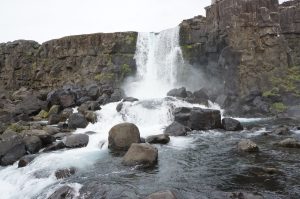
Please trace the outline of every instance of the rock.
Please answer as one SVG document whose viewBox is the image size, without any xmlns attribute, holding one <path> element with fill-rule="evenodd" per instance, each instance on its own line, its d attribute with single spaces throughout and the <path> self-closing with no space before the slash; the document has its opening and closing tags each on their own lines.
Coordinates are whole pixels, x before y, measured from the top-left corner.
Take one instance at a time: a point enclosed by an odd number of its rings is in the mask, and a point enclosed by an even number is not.
<svg viewBox="0 0 300 199">
<path fill-rule="evenodd" d="M 287 139 L 281 141 L 277 144 L 281 147 L 292 148 L 300 148 L 300 142 L 297 140 L 293 138 L 287 138 Z"/>
<path fill-rule="evenodd" d="M 96 134 L 97 133 L 93 131 L 88 131 L 83 134 L 90 135 Z"/>
<path fill-rule="evenodd" d="M 93 124 L 97 122 L 97 114 L 95 112 L 91 111 L 87 111 L 85 114 L 85 117 L 88 122 L 93 123 Z"/>
<path fill-rule="evenodd" d="M 33 154 L 39 152 L 39 151 L 42 147 L 42 143 L 41 139 L 37 136 L 27 136 L 24 138 L 24 142 L 26 150 L 31 154 Z"/>
<path fill-rule="evenodd" d="M 176 121 L 181 124 L 185 126 L 187 126 L 190 118 L 190 113 L 191 115 L 192 108 L 184 107 L 178 107 L 180 108 L 176 108 L 173 112 L 175 122 Z"/>
<path fill-rule="evenodd" d="M 52 144 L 55 140 L 55 138 L 51 135 L 46 132 L 47 131 L 41 130 L 29 130 L 27 131 L 24 132 L 25 137 L 26 135 L 29 136 L 35 136 L 39 137 L 42 142 L 43 146 L 46 146 Z"/>
<path fill-rule="evenodd" d="M 241 140 L 238 144 L 238 150 L 241 152 L 258 152 L 259 150 L 258 146 L 252 141 L 248 139 L 245 139 Z"/>
<path fill-rule="evenodd" d="M 158 135 L 150 136 L 146 138 L 146 142 L 152 144 L 165 144 L 169 143 L 170 139 L 169 135 L 167 134 L 160 134 L 162 135 Z"/>
<path fill-rule="evenodd" d="M 18 160 L 26 154 L 26 151 L 24 143 L 22 143 L 17 145 L 12 148 L 1 158 L 0 165 L 3 166 L 11 165 L 12 164 Z"/>
<path fill-rule="evenodd" d="M 44 110 L 41 110 L 37 116 L 39 119 L 44 119 L 48 117 L 48 112 Z"/>
<path fill-rule="evenodd" d="M 120 112 L 122 110 L 123 104 L 121 101 L 117 106 L 116 109 L 117 112 Z"/>
<path fill-rule="evenodd" d="M 137 126 L 131 123 L 122 123 L 117 125 L 116 125 L 110 129 L 109 134 L 108 140 L 109 142 L 108 147 L 113 150 L 124 150 L 124 151 L 128 150 L 132 143 L 140 143 L 140 135 L 139 130 Z"/>
<path fill-rule="evenodd" d="M 78 148 L 87 146 L 87 145 L 89 141 L 89 136 L 85 134 L 74 134 L 69 136 L 68 136 L 64 142 L 65 146 L 68 148 Z"/>
<path fill-rule="evenodd" d="M 158 149 L 153 146 L 149 144 L 140 143 L 142 144 L 133 143 L 123 158 L 122 164 L 129 166 L 142 165 L 142 167 L 149 167 L 153 166 L 157 163 L 158 155 Z"/>
<path fill-rule="evenodd" d="M 69 134 L 66 133 L 58 133 L 54 135 L 54 138 L 57 140 L 61 140 Z"/>
<path fill-rule="evenodd" d="M 24 167 L 26 166 L 31 162 L 38 156 L 36 155 L 25 155 L 27 156 L 23 156 L 19 161 L 18 164 L 18 168 Z"/>
<path fill-rule="evenodd" d="M 193 108 L 191 112 L 190 118 L 189 121 L 189 127 L 193 130 L 207 130 L 221 128 L 221 114 L 219 110 L 205 109 L 197 108 Z"/>
<path fill-rule="evenodd" d="M 171 124 L 164 130 L 164 134 L 166 134 L 172 136 L 186 136 L 188 131 L 192 130 L 187 127 L 175 121 Z"/>
<path fill-rule="evenodd" d="M 48 125 L 52 125 L 57 124 L 61 121 L 61 115 L 57 114 L 51 114 L 48 119 Z"/>
<path fill-rule="evenodd" d="M 43 150 L 43 152 L 47 152 L 59 150 L 66 148 L 65 144 L 61 141 L 59 142 L 53 143 L 53 144 L 47 147 Z"/>
<path fill-rule="evenodd" d="M 69 176 L 74 175 L 76 170 L 74 169 L 76 168 L 71 168 L 67 169 L 60 169 L 55 172 L 55 175 L 57 179 L 61 179 L 71 177 Z"/>
<path fill-rule="evenodd" d="M 84 128 L 88 125 L 88 121 L 86 119 L 82 114 L 78 113 L 75 113 L 71 114 L 68 121 L 68 125 L 70 129 L 83 128 Z"/>
<path fill-rule="evenodd" d="M 276 129 L 271 132 L 278 135 L 290 135 L 291 133 L 291 132 L 288 127 L 278 127 L 280 128 L 276 128 Z"/>
<path fill-rule="evenodd" d="M 223 118 L 222 121 L 222 126 L 224 130 L 229 131 L 238 131 L 243 130 L 243 127 L 239 121 L 231 118 Z"/>
<path fill-rule="evenodd" d="M 119 89 L 115 89 L 113 93 L 112 93 L 110 97 L 109 102 L 117 102 L 121 100 L 122 100 L 123 96 L 124 98 L 124 94 L 123 90 Z"/>
<path fill-rule="evenodd" d="M 60 133 L 60 129 L 59 128 L 47 125 L 44 129 L 45 132 L 46 130 L 46 133 L 50 135 L 54 135 L 58 133 Z"/>
<path fill-rule="evenodd" d="M 53 105 L 50 109 L 48 113 L 49 117 L 50 116 L 53 114 L 59 114 L 61 110 L 61 106 L 59 105 Z"/>
<path fill-rule="evenodd" d="M 73 109 L 71 108 L 68 108 L 64 109 L 61 113 L 61 119 L 62 121 L 66 121 L 70 116 L 73 112 Z"/>
<path fill-rule="evenodd" d="M 69 186 L 66 186 L 66 185 L 58 189 L 52 194 L 50 195 L 48 199 L 71 199 L 75 198 L 75 190 Z"/>
<path fill-rule="evenodd" d="M 97 84 L 93 84 L 86 86 L 87 93 L 88 97 L 89 97 L 95 100 L 96 99 L 99 97 L 100 90 Z"/>
<path fill-rule="evenodd" d="M 50 106 L 56 105 L 60 105 L 64 108 L 66 108 L 71 107 L 76 105 L 76 97 L 75 93 L 69 90 L 68 90 L 58 89 L 60 90 L 53 91 L 49 93 L 47 97 L 47 101 Z"/>
<path fill-rule="evenodd" d="M 127 97 L 123 99 L 123 102 L 132 102 L 139 101 L 137 98 L 131 97 Z"/>
<path fill-rule="evenodd" d="M 82 104 L 81 105 L 78 109 L 79 112 L 83 114 L 84 114 L 88 111 L 94 111 L 101 110 L 100 105 L 97 101 L 89 101 L 87 102 L 86 102 Z"/>
<path fill-rule="evenodd" d="M 207 92 L 205 89 L 201 89 L 197 91 L 196 91 L 186 99 L 188 102 L 196 104 L 196 103 L 198 104 L 202 104 L 208 106 L 209 95 L 208 97 Z"/>
<path fill-rule="evenodd" d="M 184 87 L 180 87 L 182 88 L 174 89 L 170 90 L 167 94 L 167 96 L 178 97 L 182 98 L 186 98 L 188 96 L 187 93 L 186 88 Z"/>
<path fill-rule="evenodd" d="M 264 197 L 258 194 L 249 193 L 239 192 L 235 192 L 231 193 L 227 193 L 226 199 L 228 198 L 229 199 L 264 199 Z"/>
<path fill-rule="evenodd" d="M 38 114 L 41 110 L 46 109 L 46 102 L 39 100 L 36 96 L 32 95 L 28 95 L 24 100 L 17 104 L 15 110 L 16 110 L 14 114 L 19 115 L 24 114 L 30 116 L 34 116 Z"/>
<path fill-rule="evenodd" d="M 154 193 L 153 193 L 145 198 L 146 199 L 179 199 L 182 197 L 177 197 L 177 195 L 174 191 L 168 190 L 164 191 L 162 191 Z"/>
</svg>

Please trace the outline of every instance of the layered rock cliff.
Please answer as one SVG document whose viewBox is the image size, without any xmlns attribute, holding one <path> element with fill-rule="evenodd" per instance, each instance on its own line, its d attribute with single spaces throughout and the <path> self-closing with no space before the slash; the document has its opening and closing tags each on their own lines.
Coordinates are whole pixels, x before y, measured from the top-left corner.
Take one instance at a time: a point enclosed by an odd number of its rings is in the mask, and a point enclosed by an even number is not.
<svg viewBox="0 0 300 199">
<path fill-rule="evenodd" d="M 220 103 L 227 109 L 234 104 L 232 101 L 246 103 L 241 99 L 249 97 L 253 98 L 251 104 L 257 96 L 256 103 L 261 112 L 266 113 L 270 112 L 269 108 L 274 104 L 285 110 L 285 103 L 291 103 L 298 104 L 300 100 L 289 100 L 297 98 L 299 90 L 300 70 L 299 50 L 300 34 L 299 24 L 300 10 L 300 5 L 299 0 L 287 2 L 281 5 L 278 4 L 278 0 L 222 0 L 214 2 L 211 6 L 206 8 L 206 17 L 198 16 L 192 19 L 186 20 L 181 23 L 181 32 L 180 43 L 182 47 L 184 58 L 193 66 L 200 69 L 209 80 L 206 85 L 220 88 L 217 93 L 222 93 L 227 97 L 233 97 L 225 103 L 224 96 Z M 241 107 L 235 103 L 233 108 L 237 111 L 242 110 L 241 114 L 244 115 L 251 107 Z M 279 107 L 273 107 L 274 110 Z"/>
</svg>

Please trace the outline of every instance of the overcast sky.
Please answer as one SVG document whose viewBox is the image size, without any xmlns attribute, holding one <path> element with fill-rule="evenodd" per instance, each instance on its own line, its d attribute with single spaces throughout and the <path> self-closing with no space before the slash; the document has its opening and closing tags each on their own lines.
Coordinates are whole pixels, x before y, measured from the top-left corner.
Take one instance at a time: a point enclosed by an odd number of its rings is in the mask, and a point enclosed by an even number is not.
<svg viewBox="0 0 300 199">
<path fill-rule="evenodd" d="M 26 39 L 35 40 L 41 43 L 48 40 L 69 35 L 93 33 L 97 32 L 138 31 L 146 32 L 150 31 L 157 32 L 161 30 L 176 26 L 183 20 L 200 14 L 205 15 L 204 7 L 209 6 L 212 0 L 0 0 L 0 42 L 12 41 L 18 39 Z"/>
</svg>

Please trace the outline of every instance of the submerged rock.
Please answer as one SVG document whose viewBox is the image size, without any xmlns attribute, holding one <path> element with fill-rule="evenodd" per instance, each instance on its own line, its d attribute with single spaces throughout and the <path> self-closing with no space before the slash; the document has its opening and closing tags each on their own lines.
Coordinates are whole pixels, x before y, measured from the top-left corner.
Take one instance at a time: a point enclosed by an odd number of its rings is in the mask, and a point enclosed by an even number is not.
<svg viewBox="0 0 300 199">
<path fill-rule="evenodd" d="M 281 141 L 277 144 L 281 147 L 292 148 L 300 148 L 300 142 L 297 140 L 293 138 L 287 138 L 287 139 Z"/>
<path fill-rule="evenodd" d="M 222 126 L 224 130 L 229 131 L 238 131 L 243 130 L 243 127 L 239 121 L 231 118 L 223 118 L 222 121 Z"/>
<path fill-rule="evenodd" d="M 57 179 L 61 179 L 69 177 L 72 175 L 74 175 L 76 170 L 74 169 L 76 168 L 70 168 L 66 169 L 60 169 L 55 172 L 55 175 Z"/>
<path fill-rule="evenodd" d="M 142 144 L 133 143 L 123 158 L 123 159 L 122 163 L 127 166 L 131 166 L 140 165 L 143 167 L 149 167 L 153 166 L 157 163 L 158 155 L 158 149 L 153 146 L 149 144 L 141 143 Z"/>
<path fill-rule="evenodd" d="M 19 160 L 18 164 L 18 168 L 24 167 L 26 166 L 31 162 L 38 156 L 36 155 L 27 155 L 23 157 Z"/>
<path fill-rule="evenodd" d="M 160 135 L 155 135 L 147 137 L 145 141 L 148 143 L 153 144 L 165 144 L 169 143 L 170 139 L 169 135 L 167 134 L 162 134 Z"/>
<path fill-rule="evenodd" d="M 290 135 L 291 133 L 291 132 L 288 127 L 279 127 L 275 129 L 271 132 L 278 135 Z"/>
<path fill-rule="evenodd" d="M 164 134 L 166 134 L 172 136 L 186 136 L 188 131 L 189 131 L 191 130 L 187 127 L 175 121 L 171 124 L 164 130 Z"/>
<path fill-rule="evenodd" d="M 154 193 L 153 193 L 145 198 L 146 199 L 181 199 L 180 195 L 179 197 L 178 194 L 176 192 L 169 190 L 165 190 L 167 191 L 162 191 Z"/>
<path fill-rule="evenodd" d="M 73 199 L 75 196 L 75 191 L 72 187 L 68 186 L 67 187 L 66 185 L 58 189 L 52 194 L 50 196 L 48 199 Z"/>
<path fill-rule="evenodd" d="M 238 150 L 241 152 L 258 152 L 259 150 L 258 146 L 252 141 L 248 139 L 245 139 L 241 140 L 238 144 Z"/>
<path fill-rule="evenodd" d="M 117 125 L 116 125 L 110 129 L 109 134 L 108 140 L 109 142 L 108 147 L 113 150 L 128 150 L 132 143 L 140 143 L 140 135 L 138 127 L 134 124 L 130 123 L 122 123 Z"/>
</svg>

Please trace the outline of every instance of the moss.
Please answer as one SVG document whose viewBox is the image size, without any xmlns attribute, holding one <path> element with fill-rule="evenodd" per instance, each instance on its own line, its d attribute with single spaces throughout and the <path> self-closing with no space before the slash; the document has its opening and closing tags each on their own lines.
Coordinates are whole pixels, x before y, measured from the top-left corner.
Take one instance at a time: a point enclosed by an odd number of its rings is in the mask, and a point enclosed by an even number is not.
<svg viewBox="0 0 300 199">
<path fill-rule="evenodd" d="M 274 89 L 263 92 L 262 96 L 265 97 L 273 97 L 280 96 L 279 93 L 279 89 L 277 88 L 272 88 Z"/>
<path fill-rule="evenodd" d="M 28 130 L 29 128 L 25 126 L 23 126 L 18 123 L 13 123 L 7 127 L 9 128 L 8 129 L 15 132 L 19 133 L 23 131 L 24 130 Z"/>
<path fill-rule="evenodd" d="M 44 110 L 41 110 L 39 114 L 37 116 L 40 118 L 47 118 L 48 116 L 48 112 Z"/>
<path fill-rule="evenodd" d="M 273 110 L 279 113 L 285 112 L 287 110 L 287 106 L 282 103 L 275 103 L 273 104 L 272 105 L 272 110 Z"/>
<path fill-rule="evenodd" d="M 93 78 L 97 81 L 109 81 L 114 79 L 115 75 L 112 73 L 100 73 L 102 74 L 98 74 Z"/>
<path fill-rule="evenodd" d="M 121 67 L 121 73 L 122 77 L 124 77 L 128 75 L 132 72 L 132 70 L 128 64 L 123 64 Z"/>
<path fill-rule="evenodd" d="M 132 34 L 128 35 L 126 37 L 126 43 L 129 44 L 136 43 L 137 37 L 136 35 Z"/>
</svg>

